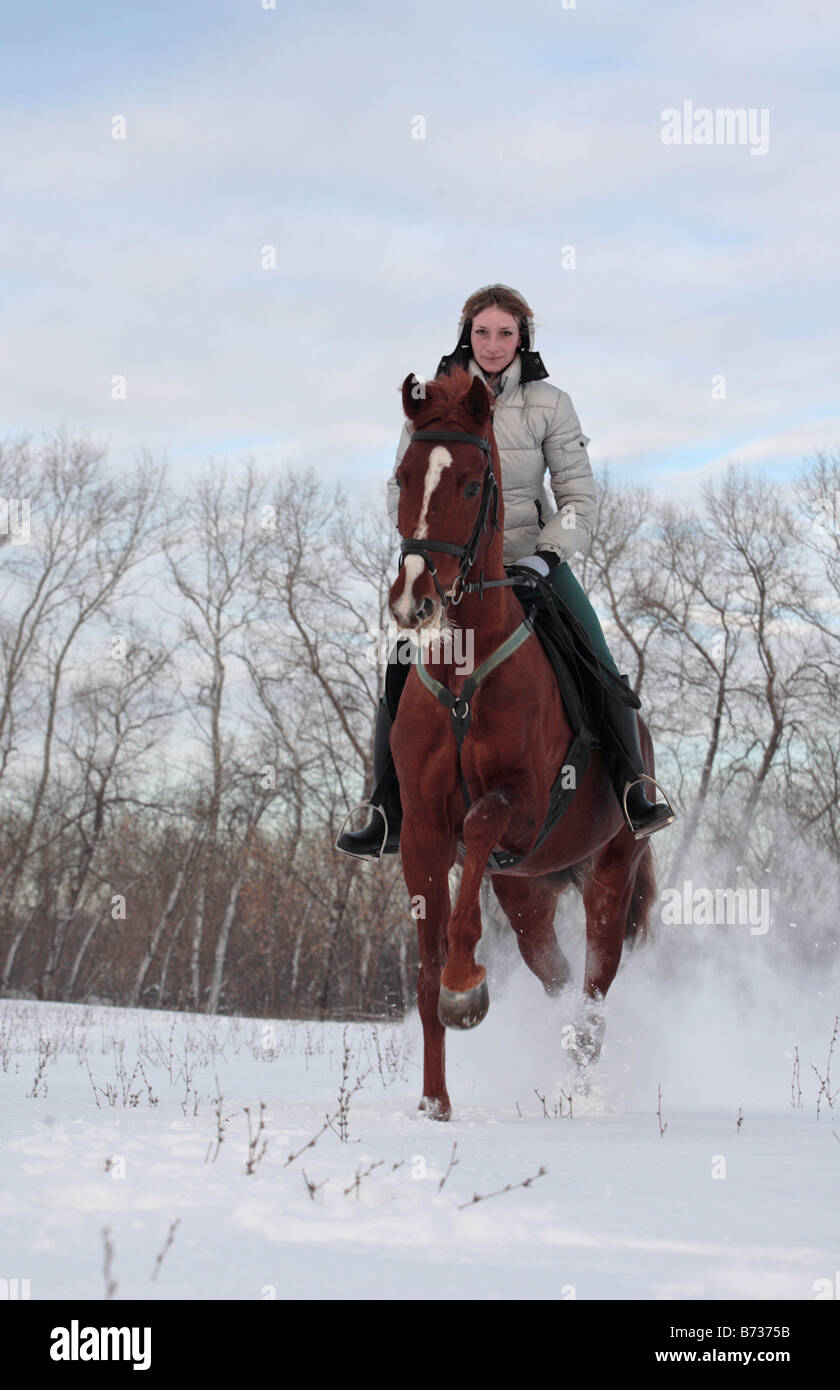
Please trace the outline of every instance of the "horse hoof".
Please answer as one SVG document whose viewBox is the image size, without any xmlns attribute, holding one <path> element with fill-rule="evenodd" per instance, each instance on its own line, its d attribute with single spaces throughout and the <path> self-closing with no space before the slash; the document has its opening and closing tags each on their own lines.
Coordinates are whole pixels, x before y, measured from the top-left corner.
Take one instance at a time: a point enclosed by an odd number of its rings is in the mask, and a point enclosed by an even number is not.
<svg viewBox="0 0 840 1390">
<path fill-rule="evenodd" d="M 490 1001 L 486 978 L 470 990 L 462 992 L 450 990 L 442 984 L 440 988 L 438 1011 L 439 1021 L 446 1027 L 462 1029 L 469 1029 L 478 1025 L 488 1013 Z"/>
<path fill-rule="evenodd" d="M 574 1027 L 571 1055 L 580 1073 L 584 1072 L 598 1061 L 601 1052 L 605 1029 L 605 1020 L 602 1008 L 594 1003 L 588 1004 L 578 1012 Z"/>
<path fill-rule="evenodd" d="M 444 1101 L 436 1097 L 423 1096 L 418 1106 L 418 1110 L 426 1114 L 428 1118 L 441 1121 L 448 1121 L 451 1116 L 451 1107 L 448 1101 Z"/>
</svg>

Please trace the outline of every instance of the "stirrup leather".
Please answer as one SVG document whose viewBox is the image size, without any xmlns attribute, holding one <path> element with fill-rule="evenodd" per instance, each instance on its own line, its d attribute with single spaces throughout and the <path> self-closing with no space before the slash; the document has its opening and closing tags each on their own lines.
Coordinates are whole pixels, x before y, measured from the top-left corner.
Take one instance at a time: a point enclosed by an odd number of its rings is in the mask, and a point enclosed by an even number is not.
<svg viewBox="0 0 840 1390">
<path fill-rule="evenodd" d="M 363 801 L 351 807 L 341 824 L 334 846 L 335 849 L 349 857 L 363 860 L 370 859 L 382 860 L 384 847 L 387 842 L 389 831 L 388 819 L 383 806 L 375 805 L 369 801 Z M 346 825 L 353 815 L 362 808 L 378 812 L 382 817 L 385 827 L 383 838 L 377 854 L 358 854 L 342 848 L 338 843 Z"/>
<path fill-rule="evenodd" d="M 628 811 L 627 802 L 628 792 L 635 786 L 647 781 L 652 783 L 661 793 L 671 814 L 669 820 L 661 822 L 655 829 L 664 828 L 676 819 L 676 812 L 670 799 L 661 784 L 650 774 L 642 773 L 639 777 L 627 782 L 624 789 L 622 800 L 622 807 L 626 823 L 636 839 L 644 838 L 651 832 L 644 830 L 638 831 L 635 827 Z M 659 805 L 663 803 L 653 803 Z"/>
</svg>

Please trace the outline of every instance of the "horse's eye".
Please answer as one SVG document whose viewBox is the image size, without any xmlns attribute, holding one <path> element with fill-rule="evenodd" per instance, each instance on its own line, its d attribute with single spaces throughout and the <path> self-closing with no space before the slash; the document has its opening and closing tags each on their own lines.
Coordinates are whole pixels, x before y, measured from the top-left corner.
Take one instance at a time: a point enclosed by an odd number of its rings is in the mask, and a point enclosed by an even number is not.
<svg viewBox="0 0 840 1390">
<path fill-rule="evenodd" d="M 465 498 L 473 498 L 479 493 L 480 489 L 478 482 L 471 482 L 467 487 L 465 491 Z"/>
</svg>

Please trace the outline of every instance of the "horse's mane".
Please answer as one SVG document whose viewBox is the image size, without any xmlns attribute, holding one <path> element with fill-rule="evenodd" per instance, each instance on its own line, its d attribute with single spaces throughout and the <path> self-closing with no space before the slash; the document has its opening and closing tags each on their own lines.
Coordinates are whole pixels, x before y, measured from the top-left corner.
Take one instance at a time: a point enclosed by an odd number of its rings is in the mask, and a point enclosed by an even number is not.
<svg viewBox="0 0 840 1390">
<path fill-rule="evenodd" d="M 426 397 L 412 423 L 414 429 L 424 429 L 447 425 L 459 426 L 467 432 L 475 432 L 475 416 L 462 404 L 475 379 L 461 366 L 453 366 L 450 372 L 426 383 Z"/>
</svg>

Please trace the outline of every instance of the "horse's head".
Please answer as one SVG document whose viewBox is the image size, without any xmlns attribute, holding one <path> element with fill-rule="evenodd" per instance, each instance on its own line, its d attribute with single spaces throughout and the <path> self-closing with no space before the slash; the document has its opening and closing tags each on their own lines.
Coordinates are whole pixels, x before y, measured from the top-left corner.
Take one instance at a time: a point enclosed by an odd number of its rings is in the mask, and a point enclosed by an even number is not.
<svg viewBox="0 0 840 1390">
<path fill-rule="evenodd" d="M 502 524 L 498 453 L 490 426 L 490 398 L 484 382 L 459 368 L 449 375 L 421 385 L 411 373 L 402 384 L 404 412 L 413 427 L 412 439 L 395 474 L 400 490 L 398 525 L 402 538 L 400 572 L 389 593 L 390 610 L 401 629 L 439 628 L 448 602 L 460 602 L 460 588 L 477 557 L 482 555 L 482 568 L 487 568 L 485 556 Z"/>
</svg>

